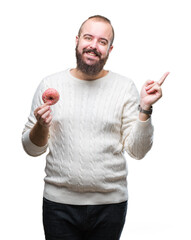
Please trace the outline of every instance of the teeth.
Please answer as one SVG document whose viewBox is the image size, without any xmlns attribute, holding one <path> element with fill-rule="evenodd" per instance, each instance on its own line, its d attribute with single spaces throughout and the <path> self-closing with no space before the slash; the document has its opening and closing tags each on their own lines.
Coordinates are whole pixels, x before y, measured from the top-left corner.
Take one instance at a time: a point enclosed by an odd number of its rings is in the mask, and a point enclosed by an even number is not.
<svg viewBox="0 0 191 240">
<path fill-rule="evenodd" d="M 97 56 L 95 55 L 97 54 L 90 52 L 88 54 L 93 56 Z"/>
</svg>

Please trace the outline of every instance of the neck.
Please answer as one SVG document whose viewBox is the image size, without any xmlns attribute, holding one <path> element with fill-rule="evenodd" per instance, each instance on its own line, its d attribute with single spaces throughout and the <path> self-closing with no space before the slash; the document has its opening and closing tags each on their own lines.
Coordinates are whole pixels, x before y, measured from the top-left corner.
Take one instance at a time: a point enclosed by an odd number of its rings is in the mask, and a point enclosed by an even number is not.
<svg viewBox="0 0 191 240">
<path fill-rule="evenodd" d="M 105 69 L 101 70 L 98 74 L 91 76 L 93 75 L 89 75 L 84 73 L 78 69 L 76 68 L 72 69 L 70 71 L 72 75 L 73 76 L 79 79 L 84 80 L 95 80 L 103 77 L 107 75 L 108 71 L 104 70 Z"/>
</svg>

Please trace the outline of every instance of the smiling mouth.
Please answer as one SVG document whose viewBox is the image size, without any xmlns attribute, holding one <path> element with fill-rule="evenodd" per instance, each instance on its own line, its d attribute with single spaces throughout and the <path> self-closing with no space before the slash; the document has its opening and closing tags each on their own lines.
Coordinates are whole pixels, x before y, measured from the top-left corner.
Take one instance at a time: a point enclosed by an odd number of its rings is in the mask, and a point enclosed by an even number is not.
<svg viewBox="0 0 191 240">
<path fill-rule="evenodd" d="M 101 54 L 96 51 L 97 50 L 91 49 L 92 50 L 88 49 L 89 50 L 85 49 L 84 48 L 83 53 L 85 53 L 91 56 L 95 56 L 100 58 L 101 56 Z"/>
<path fill-rule="evenodd" d="M 92 52 L 88 52 L 87 54 L 93 56 L 98 56 L 96 54 Z"/>
</svg>

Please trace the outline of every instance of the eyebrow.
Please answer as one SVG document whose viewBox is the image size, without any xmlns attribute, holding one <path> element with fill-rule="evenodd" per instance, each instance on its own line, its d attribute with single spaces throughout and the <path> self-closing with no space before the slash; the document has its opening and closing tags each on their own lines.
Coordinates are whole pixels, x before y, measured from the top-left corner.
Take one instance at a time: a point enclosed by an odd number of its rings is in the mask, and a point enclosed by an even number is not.
<svg viewBox="0 0 191 240">
<path fill-rule="evenodd" d="M 83 37 L 88 36 L 93 37 L 93 35 L 89 34 L 84 34 Z M 103 38 L 98 38 L 105 41 L 108 43 L 109 41 L 107 39 Z"/>
</svg>

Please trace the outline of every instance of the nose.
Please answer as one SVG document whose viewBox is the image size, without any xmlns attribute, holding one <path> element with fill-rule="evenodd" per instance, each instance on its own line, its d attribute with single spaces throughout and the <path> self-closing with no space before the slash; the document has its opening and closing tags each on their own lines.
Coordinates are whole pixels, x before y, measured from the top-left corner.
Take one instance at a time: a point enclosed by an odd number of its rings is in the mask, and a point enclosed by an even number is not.
<svg viewBox="0 0 191 240">
<path fill-rule="evenodd" d="M 92 40 L 90 44 L 90 48 L 97 49 L 97 40 L 95 39 L 93 40 Z"/>
</svg>

